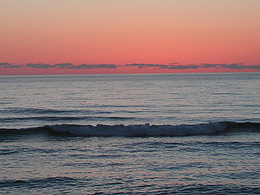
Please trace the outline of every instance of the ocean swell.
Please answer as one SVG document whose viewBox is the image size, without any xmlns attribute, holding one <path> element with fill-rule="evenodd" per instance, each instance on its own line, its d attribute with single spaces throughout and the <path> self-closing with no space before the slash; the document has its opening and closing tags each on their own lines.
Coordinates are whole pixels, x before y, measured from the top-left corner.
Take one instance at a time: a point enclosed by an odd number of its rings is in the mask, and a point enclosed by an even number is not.
<svg viewBox="0 0 260 195">
<path fill-rule="evenodd" d="M 248 122 L 244 123 L 230 122 L 225 121 L 223 122 L 211 122 L 203 124 L 197 124 L 191 125 L 187 124 L 177 125 L 152 125 L 148 124 L 132 125 L 111 125 L 99 124 L 94 126 L 92 125 L 77 125 L 69 124 L 51 125 L 47 125 L 43 127 L 37 127 L 18 129 L 0 129 L 0 136 L 11 135 L 23 135 L 36 134 L 47 133 L 53 135 L 61 135 L 90 136 L 113 137 L 130 137 L 169 136 L 177 136 L 200 135 L 207 135 L 219 133 L 230 132 L 242 132 L 249 131 L 260 132 L 260 123 L 254 123 Z"/>
<path fill-rule="evenodd" d="M 81 126 L 75 125 L 55 125 L 49 126 L 53 131 L 72 134 L 72 135 L 93 136 L 105 136 L 103 137 L 112 136 L 142 137 L 149 136 L 176 136 L 195 135 L 210 134 L 218 132 L 222 132 L 225 128 L 225 124 L 221 123 L 206 123 L 208 124 L 185 125 L 151 125 L 147 124 L 141 125 L 98 125 L 94 126 L 90 125 Z"/>
</svg>

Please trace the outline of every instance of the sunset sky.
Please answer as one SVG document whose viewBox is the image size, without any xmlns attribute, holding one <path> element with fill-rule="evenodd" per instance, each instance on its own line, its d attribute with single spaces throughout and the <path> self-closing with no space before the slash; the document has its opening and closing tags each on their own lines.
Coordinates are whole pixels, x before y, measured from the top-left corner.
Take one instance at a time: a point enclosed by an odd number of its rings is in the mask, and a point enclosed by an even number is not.
<svg viewBox="0 0 260 195">
<path fill-rule="evenodd" d="M 35 74 L 68 74 L 155 73 L 194 72 L 235 72 L 260 71 L 260 0 L 36 0 L 0 0 L 0 75 Z"/>
</svg>

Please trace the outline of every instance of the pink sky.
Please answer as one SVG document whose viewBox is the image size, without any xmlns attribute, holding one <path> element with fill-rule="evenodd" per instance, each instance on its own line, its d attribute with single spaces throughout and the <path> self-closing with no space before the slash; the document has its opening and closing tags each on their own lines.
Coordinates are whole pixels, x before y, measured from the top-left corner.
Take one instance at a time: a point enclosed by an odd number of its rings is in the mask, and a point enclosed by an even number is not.
<svg viewBox="0 0 260 195">
<path fill-rule="evenodd" d="M 260 0 L 254 0 L 116 0 L 36 0 L 0 0 L 0 75 L 25 74 L 77 74 L 136 73 L 199 72 L 215 72 L 260 71 L 260 12 Z M 92 68 L 78 68 L 83 64 L 89 65 L 110 64 L 116 65 L 116 68 L 108 68 L 101 66 L 92 66 Z M 149 67 L 125 66 L 125 64 L 141 64 L 166 65 Z M 49 68 L 30 67 L 26 64 L 49 64 Z M 72 64 L 70 68 L 63 68 L 52 66 L 60 63 L 68 63 Z M 213 67 L 202 67 L 202 63 L 220 65 Z M 184 68 L 182 67 L 197 64 L 198 68 Z M 168 66 L 172 63 L 178 63 L 181 67 L 173 66 Z"/>
</svg>

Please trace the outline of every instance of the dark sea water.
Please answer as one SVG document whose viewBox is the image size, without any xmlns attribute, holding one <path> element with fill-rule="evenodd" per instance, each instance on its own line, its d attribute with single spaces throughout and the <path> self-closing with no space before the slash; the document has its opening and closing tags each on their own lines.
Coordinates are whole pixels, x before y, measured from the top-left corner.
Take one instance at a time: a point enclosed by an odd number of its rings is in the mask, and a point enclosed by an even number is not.
<svg viewBox="0 0 260 195">
<path fill-rule="evenodd" d="M 260 73 L 224 73 L 220 74 L 167 74 L 135 75 L 80 75 L 58 76 L 0 76 L 0 194 L 7 194 L 192 194 L 260 194 Z"/>
</svg>

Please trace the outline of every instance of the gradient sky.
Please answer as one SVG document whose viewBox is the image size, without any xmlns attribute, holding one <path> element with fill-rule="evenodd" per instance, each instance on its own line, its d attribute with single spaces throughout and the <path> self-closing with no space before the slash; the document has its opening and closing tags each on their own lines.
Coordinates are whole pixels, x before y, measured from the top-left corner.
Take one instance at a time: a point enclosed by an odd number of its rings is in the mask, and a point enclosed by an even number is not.
<svg viewBox="0 0 260 195">
<path fill-rule="evenodd" d="M 91 73 L 111 73 L 198 72 L 260 71 L 260 0 L 36 0 L 0 0 L 0 75 L 21 74 L 68 74 Z M 70 62 L 70 66 L 54 66 Z M 206 66 L 202 64 L 214 64 L 211 66 Z"/>
</svg>

